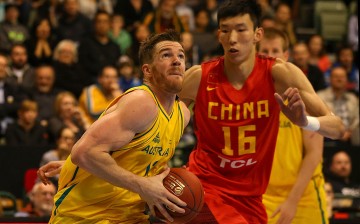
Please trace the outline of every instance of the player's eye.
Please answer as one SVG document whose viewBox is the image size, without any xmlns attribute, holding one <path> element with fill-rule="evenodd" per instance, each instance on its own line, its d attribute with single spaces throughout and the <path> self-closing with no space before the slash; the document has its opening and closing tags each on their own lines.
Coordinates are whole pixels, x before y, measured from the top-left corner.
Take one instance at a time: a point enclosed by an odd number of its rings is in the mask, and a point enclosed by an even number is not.
<svg viewBox="0 0 360 224">
<path fill-rule="evenodd" d="M 162 58 L 167 58 L 171 56 L 169 53 L 163 53 L 162 56 Z"/>
</svg>

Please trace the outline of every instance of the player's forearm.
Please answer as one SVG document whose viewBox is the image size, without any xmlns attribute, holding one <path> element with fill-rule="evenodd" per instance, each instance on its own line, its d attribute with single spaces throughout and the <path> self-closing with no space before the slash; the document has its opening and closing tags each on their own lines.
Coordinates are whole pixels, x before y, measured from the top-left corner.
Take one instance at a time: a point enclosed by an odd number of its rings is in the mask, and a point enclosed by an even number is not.
<svg viewBox="0 0 360 224">
<path fill-rule="evenodd" d="M 73 163 L 88 172 L 116 186 L 127 189 L 134 192 L 138 193 L 142 184 L 144 178 L 136 175 L 126 170 L 119 166 L 106 150 L 102 150 L 99 148 L 103 146 L 97 146 L 97 148 L 92 148 L 85 150 L 80 153 L 76 152 L 72 152 L 71 157 Z"/>
<path fill-rule="evenodd" d="M 301 198 L 311 179 L 313 175 L 314 171 L 319 163 L 317 159 L 315 160 L 309 156 L 305 156 L 302 163 L 297 179 L 288 196 L 288 199 L 294 202 L 294 203 L 298 203 Z"/>
<path fill-rule="evenodd" d="M 345 128 L 340 118 L 336 116 L 330 115 L 326 116 L 317 117 L 320 123 L 320 129 L 318 130 L 318 134 L 319 133 L 325 137 L 327 137 L 333 139 L 341 139 L 345 132 Z"/>
<path fill-rule="evenodd" d="M 323 137 L 317 133 L 308 131 L 303 131 L 304 156 L 302 162 L 296 181 L 293 187 L 288 196 L 288 200 L 289 199 L 297 203 L 301 198 L 311 179 L 313 175 L 315 170 L 321 161 L 323 152 Z"/>
</svg>

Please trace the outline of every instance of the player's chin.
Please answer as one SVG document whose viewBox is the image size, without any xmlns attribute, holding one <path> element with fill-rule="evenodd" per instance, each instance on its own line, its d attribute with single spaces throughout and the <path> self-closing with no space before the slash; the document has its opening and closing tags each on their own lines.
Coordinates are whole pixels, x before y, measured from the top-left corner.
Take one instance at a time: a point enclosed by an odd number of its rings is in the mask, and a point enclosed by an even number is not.
<svg viewBox="0 0 360 224">
<path fill-rule="evenodd" d="M 168 86 L 168 91 L 175 94 L 179 93 L 182 89 L 183 82 L 183 78 L 179 79 L 175 79 L 171 80 L 171 81 Z"/>
</svg>

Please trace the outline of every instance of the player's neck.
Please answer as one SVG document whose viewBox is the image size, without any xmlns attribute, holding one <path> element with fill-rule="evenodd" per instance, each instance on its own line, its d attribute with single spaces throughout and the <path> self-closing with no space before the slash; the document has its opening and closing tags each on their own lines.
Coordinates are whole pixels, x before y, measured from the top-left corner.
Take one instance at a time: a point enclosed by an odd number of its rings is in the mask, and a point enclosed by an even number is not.
<svg viewBox="0 0 360 224">
<path fill-rule="evenodd" d="M 172 111 L 173 105 L 175 101 L 176 97 L 176 94 L 163 91 L 162 89 L 153 87 L 151 84 L 147 84 L 154 94 L 158 100 L 162 107 L 163 107 L 167 114 L 170 114 Z"/>
<path fill-rule="evenodd" d="M 228 60 L 224 60 L 224 68 L 225 76 L 226 74 L 228 80 L 236 89 L 240 89 L 246 80 L 253 70 L 255 63 L 255 52 L 252 52 L 247 59 L 238 63 L 233 63 Z"/>
</svg>

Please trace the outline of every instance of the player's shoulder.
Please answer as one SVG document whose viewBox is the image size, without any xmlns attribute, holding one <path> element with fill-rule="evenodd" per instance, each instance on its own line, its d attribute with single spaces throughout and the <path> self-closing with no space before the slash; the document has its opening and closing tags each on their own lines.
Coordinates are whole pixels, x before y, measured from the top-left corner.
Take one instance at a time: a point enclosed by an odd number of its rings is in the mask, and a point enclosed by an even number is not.
<svg viewBox="0 0 360 224">
<path fill-rule="evenodd" d="M 186 73 L 191 74 L 195 72 L 199 72 L 200 71 L 201 73 L 201 65 L 195 65 L 186 70 Z"/>
<path fill-rule="evenodd" d="M 276 58 L 274 63 L 272 67 L 272 71 L 275 72 L 285 72 L 289 70 L 290 69 L 295 66 L 295 65 L 290 62 L 284 61 L 284 60 L 280 58 Z"/>
<path fill-rule="evenodd" d="M 122 96 L 118 102 L 116 107 L 117 113 L 123 117 L 123 122 L 130 124 L 134 123 L 134 129 L 140 131 L 145 130 L 148 126 L 152 124 L 159 112 L 159 108 L 153 96 L 150 92 L 146 91 L 143 89 L 136 89 Z"/>
<path fill-rule="evenodd" d="M 188 79 L 194 80 L 195 79 L 200 79 L 202 73 L 202 69 L 201 65 L 194 65 L 185 72 L 185 78 Z"/>
<path fill-rule="evenodd" d="M 151 91 L 147 91 L 144 89 L 135 89 L 130 92 L 124 94 L 118 102 L 118 107 L 134 108 L 142 110 L 147 111 L 157 112 L 157 105 L 154 97 Z"/>
<path fill-rule="evenodd" d="M 190 111 L 184 102 L 180 101 L 179 102 L 180 106 L 183 113 L 185 126 L 186 125 L 187 125 L 190 119 L 191 114 Z"/>
</svg>

